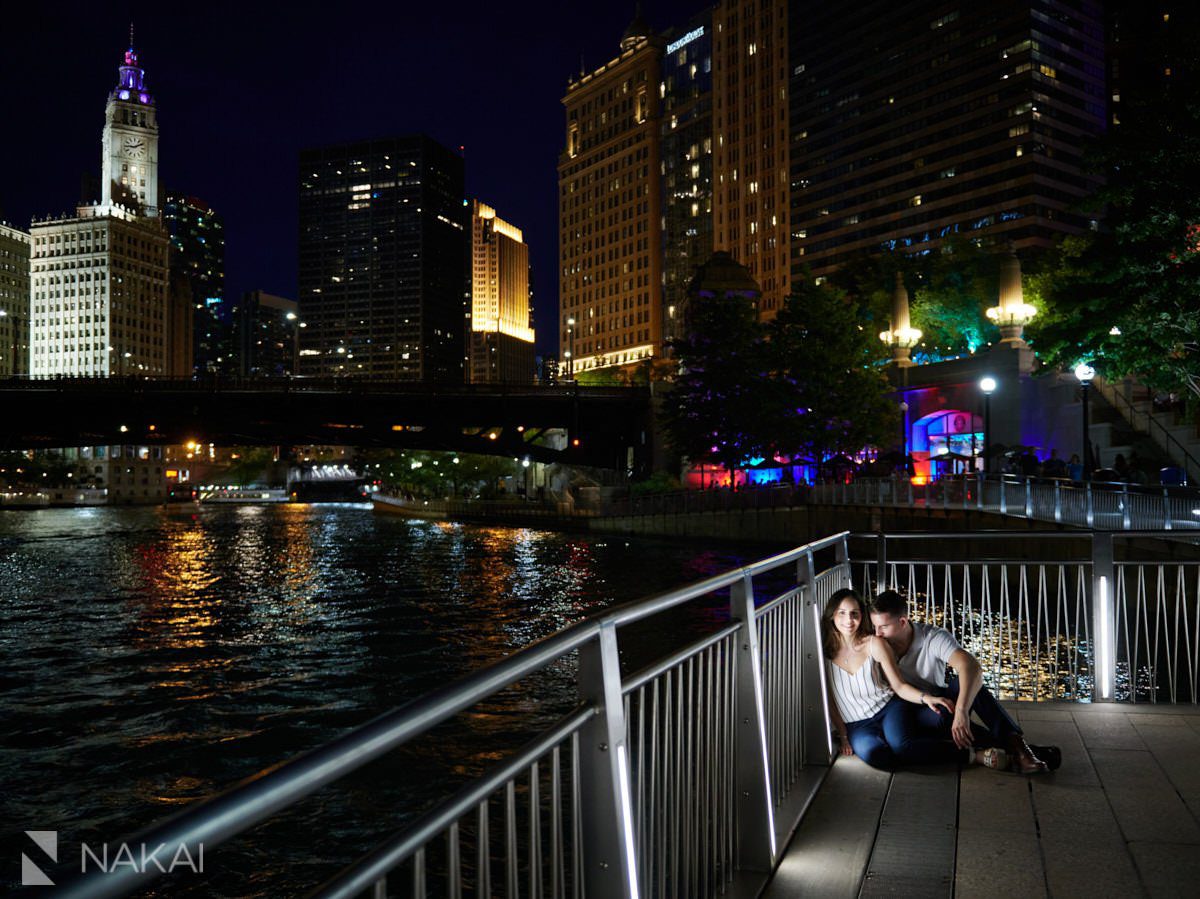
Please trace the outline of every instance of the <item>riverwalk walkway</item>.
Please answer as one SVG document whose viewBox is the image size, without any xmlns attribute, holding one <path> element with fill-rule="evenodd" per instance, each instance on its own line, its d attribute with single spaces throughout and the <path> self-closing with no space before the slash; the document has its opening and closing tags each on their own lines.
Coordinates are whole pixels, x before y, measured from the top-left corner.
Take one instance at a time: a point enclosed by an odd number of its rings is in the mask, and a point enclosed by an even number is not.
<svg viewBox="0 0 1200 899">
<path fill-rule="evenodd" d="M 1191 705 L 1041 703 L 1005 703 L 1032 743 L 1060 745 L 1064 762 L 1057 772 L 1030 778 L 975 767 L 959 771 L 948 768 L 910 769 L 892 774 L 873 770 L 854 757 L 837 759 L 785 852 L 764 899 L 875 897 L 1022 897 L 1179 897 L 1200 895 L 1200 710 Z"/>
</svg>

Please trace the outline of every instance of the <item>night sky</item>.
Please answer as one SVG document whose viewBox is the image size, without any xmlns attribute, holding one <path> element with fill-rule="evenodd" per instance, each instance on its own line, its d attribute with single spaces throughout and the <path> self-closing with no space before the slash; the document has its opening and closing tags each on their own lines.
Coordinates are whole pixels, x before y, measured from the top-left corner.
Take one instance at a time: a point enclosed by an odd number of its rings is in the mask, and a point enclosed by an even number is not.
<svg viewBox="0 0 1200 899">
<path fill-rule="evenodd" d="M 540 5 L 512 3 L 245 3 L 140 4 L 107 2 L 15 5 L 5 11 L 0 73 L 7 92 L 0 155 L 0 219 L 27 230 L 31 218 L 74 211 L 83 172 L 99 177 L 104 107 L 134 23 L 137 49 L 160 114 L 160 185 L 204 200 L 225 218 L 227 297 L 258 288 L 294 299 L 297 280 L 297 165 L 300 148 L 423 131 L 451 148 L 465 147 L 468 195 L 479 197 L 522 230 L 531 248 L 539 352 L 556 352 L 557 160 L 564 134 L 561 100 L 568 76 L 579 71 L 581 53 L 589 71 L 614 57 L 634 3 Z M 701 0 L 643 2 L 646 19 L 657 30 L 679 23 L 706 4 Z"/>
</svg>

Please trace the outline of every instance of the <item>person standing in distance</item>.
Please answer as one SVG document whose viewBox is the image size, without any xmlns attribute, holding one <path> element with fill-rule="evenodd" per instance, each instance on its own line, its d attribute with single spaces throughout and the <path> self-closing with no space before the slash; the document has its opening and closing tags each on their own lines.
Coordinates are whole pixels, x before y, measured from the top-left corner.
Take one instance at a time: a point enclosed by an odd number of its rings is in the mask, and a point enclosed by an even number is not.
<svg viewBox="0 0 1200 899">
<path fill-rule="evenodd" d="M 976 743 L 970 717 L 973 711 L 983 723 L 993 744 L 1004 748 L 1011 760 L 1012 770 L 1022 774 L 1039 774 L 1060 766 L 1061 754 L 1057 747 L 1029 747 L 1021 729 L 983 684 L 981 664 L 946 629 L 909 620 L 907 600 L 895 590 L 886 590 L 875 598 L 870 615 L 876 634 L 888 641 L 897 656 L 901 675 L 905 681 L 932 694 L 952 698 L 955 704 L 953 716 L 945 716 L 930 708 L 914 709 L 918 727 L 949 727 L 951 737 L 958 746 L 968 748 Z M 956 676 L 947 678 L 947 667 L 952 668 Z"/>
</svg>

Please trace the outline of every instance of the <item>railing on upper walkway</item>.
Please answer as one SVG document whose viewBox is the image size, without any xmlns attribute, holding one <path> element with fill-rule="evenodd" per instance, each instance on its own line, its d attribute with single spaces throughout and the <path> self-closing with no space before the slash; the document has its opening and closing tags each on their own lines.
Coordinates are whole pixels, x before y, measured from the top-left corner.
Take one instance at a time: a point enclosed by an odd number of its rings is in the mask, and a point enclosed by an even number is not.
<svg viewBox="0 0 1200 899">
<path fill-rule="evenodd" d="M 986 511 L 1019 518 L 1035 519 L 1102 530 L 1200 529 L 1200 494 L 1195 489 L 1175 487 L 1144 487 L 1126 483 L 1092 482 L 1079 483 L 1055 479 L 1023 478 L 1006 475 L 977 474 L 944 477 L 919 486 L 907 478 L 859 479 L 847 484 L 824 484 L 811 487 L 810 502 L 822 503 L 972 510 Z"/>
<path fill-rule="evenodd" d="M 848 483 L 826 483 L 814 485 L 783 485 L 679 492 L 634 497 L 613 503 L 602 512 L 608 515 L 684 514 L 747 509 L 781 508 L 814 503 L 990 511 L 1004 515 L 1106 530 L 1200 529 L 1200 491 L 1184 487 L 1153 487 L 1111 482 L 1083 482 L 982 474 L 947 476 L 918 486 L 907 478 L 860 478 Z"/>
<path fill-rule="evenodd" d="M 757 894 L 808 797 L 788 796 L 805 762 L 827 765 L 832 752 L 815 618 L 832 591 L 850 583 L 846 534 L 840 534 L 667 593 L 613 608 L 569 627 L 487 668 L 385 715 L 311 752 L 252 779 L 136 837 L 141 844 L 164 844 L 163 857 L 202 843 L 210 860 L 216 847 L 460 713 L 477 706 L 516 682 L 577 657 L 578 706 L 490 772 L 441 802 L 310 895 L 324 897 L 437 893 L 461 897 L 465 884 L 475 895 L 598 896 Z M 667 652 L 638 672 L 621 671 L 622 628 L 671 610 L 710 602 L 727 591 L 728 618 L 698 640 Z M 85 874 L 60 889 L 58 896 L 97 899 L 142 889 L 154 874 L 122 866 L 118 872 Z M 763 579 L 785 582 L 785 590 L 760 602 L 755 591 Z"/>
<path fill-rule="evenodd" d="M 1194 534 L 1095 532 L 1091 533 L 839 534 L 692 585 L 600 613 L 192 808 L 137 838 L 170 859 L 178 846 L 204 843 L 211 865 L 216 846 L 240 834 L 523 679 L 573 660 L 579 704 L 520 749 L 427 811 L 310 894 L 315 897 L 464 895 L 601 896 L 753 896 L 771 871 L 832 755 L 818 619 L 832 591 L 853 582 L 868 596 L 884 584 L 908 595 L 914 617 L 950 626 L 984 665 L 986 682 L 1001 698 L 1195 702 L 1200 694 L 1200 554 Z M 669 611 L 685 609 L 707 625 L 701 637 L 662 651 L 639 671 L 622 670 L 623 629 Z M 95 873 L 63 887 L 58 896 L 96 898 L 132 893 L 153 876 L 121 865 L 117 873 Z M 712 600 L 727 593 L 728 618 L 713 615 Z M 671 639 L 659 620 L 654 646 Z"/>
<path fill-rule="evenodd" d="M 1146 434 L 1163 448 L 1173 463 L 1183 468 L 1193 483 L 1200 483 L 1200 462 L 1174 434 L 1163 424 L 1152 410 L 1138 410 L 1120 385 L 1112 383 L 1101 377 L 1096 377 L 1093 383 L 1094 388 L 1110 403 L 1135 430 Z"/>
</svg>

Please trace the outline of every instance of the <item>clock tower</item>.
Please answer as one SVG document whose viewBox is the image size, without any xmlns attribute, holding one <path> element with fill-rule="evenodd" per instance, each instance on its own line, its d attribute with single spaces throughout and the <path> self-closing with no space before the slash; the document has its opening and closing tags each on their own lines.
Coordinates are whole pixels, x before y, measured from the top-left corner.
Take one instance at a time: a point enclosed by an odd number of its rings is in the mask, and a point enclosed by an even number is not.
<svg viewBox="0 0 1200 899">
<path fill-rule="evenodd" d="M 102 206 L 119 203 L 142 217 L 158 218 L 158 135 L 157 112 L 153 96 L 145 89 L 145 75 L 132 44 L 132 31 L 130 46 L 119 69 L 119 84 L 109 93 L 102 139 Z"/>
</svg>

